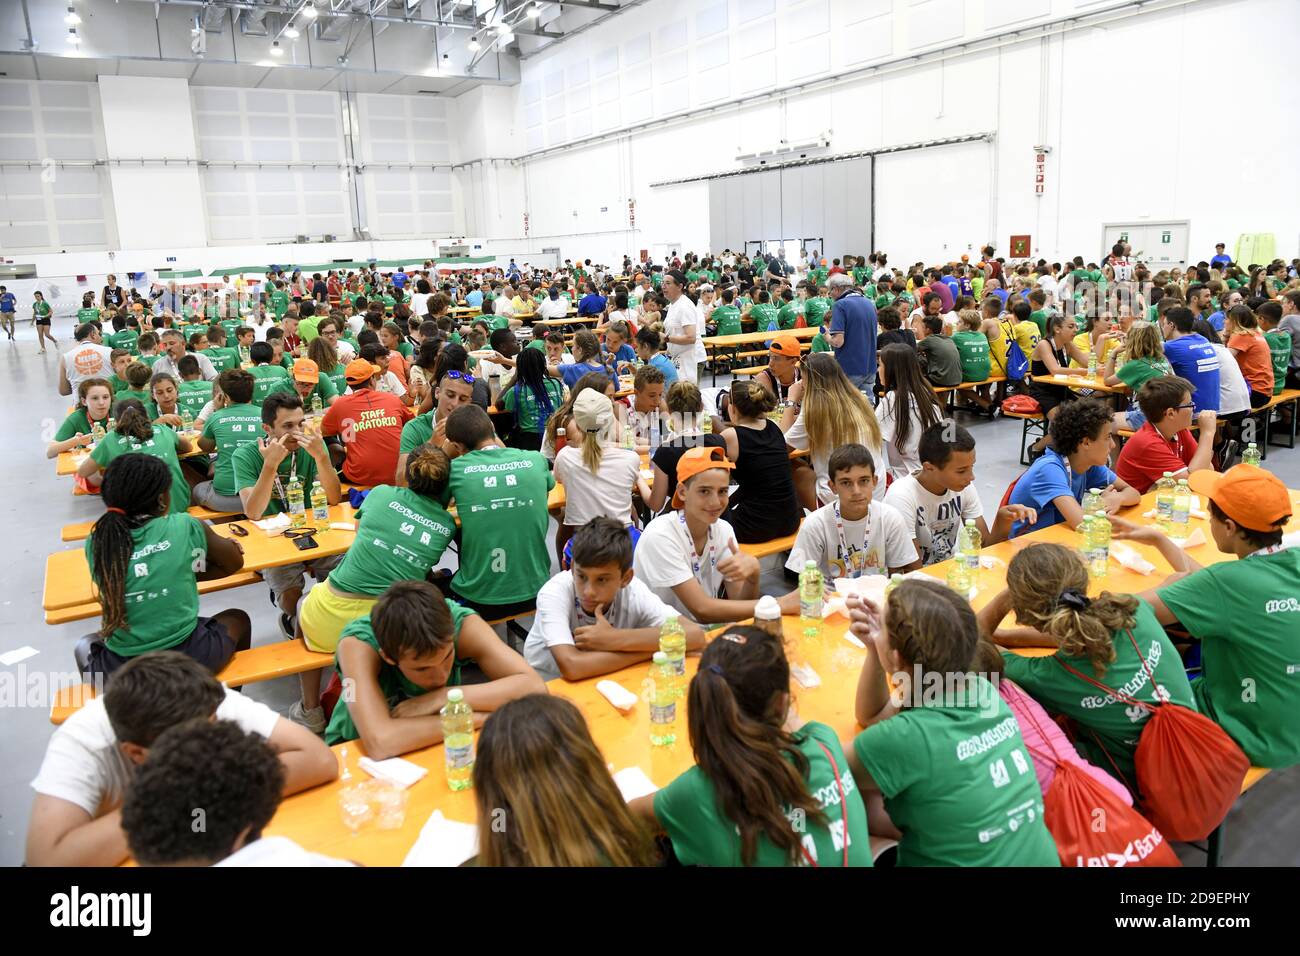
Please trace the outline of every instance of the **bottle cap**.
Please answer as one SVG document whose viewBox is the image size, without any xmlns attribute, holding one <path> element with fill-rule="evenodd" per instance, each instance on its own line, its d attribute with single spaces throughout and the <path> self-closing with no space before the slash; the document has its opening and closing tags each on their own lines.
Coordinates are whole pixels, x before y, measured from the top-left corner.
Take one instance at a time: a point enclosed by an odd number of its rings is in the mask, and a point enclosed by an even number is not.
<svg viewBox="0 0 1300 956">
<path fill-rule="evenodd" d="M 776 599 L 770 595 L 765 595 L 759 599 L 755 606 L 754 615 L 754 619 L 771 620 L 775 620 L 781 618 L 781 611 L 780 606 Z"/>
<path fill-rule="evenodd" d="M 817 562 L 812 560 L 805 561 L 805 570 L 817 570 Z"/>
<path fill-rule="evenodd" d="M 448 701 L 452 703 L 456 703 L 463 700 L 463 690 L 459 688 L 454 688 L 449 690 L 447 696 Z"/>
<path fill-rule="evenodd" d="M 965 527 L 975 527 L 975 519 L 965 519 Z"/>
<path fill-rule="evenodd" d="M 668 661 L 667 655 L 661 651 L 655 651 L 652 660 L 654 664 L 666 664 Z"/>
</svg>

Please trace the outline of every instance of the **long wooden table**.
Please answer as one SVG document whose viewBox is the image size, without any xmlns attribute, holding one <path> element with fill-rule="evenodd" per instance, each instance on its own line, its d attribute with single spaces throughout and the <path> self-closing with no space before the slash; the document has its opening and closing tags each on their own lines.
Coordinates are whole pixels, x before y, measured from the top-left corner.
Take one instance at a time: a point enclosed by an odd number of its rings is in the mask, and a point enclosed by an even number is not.
<svg viewBox="0 0 1300 956">
<path fill-rule="evenodd" d="M 90 455 L 91 449 L 87 448 L 82 450 L 71 450 L 60 453 L 56 461 L 56 475 L 61 477 L 75 475 L 82 464 Z M 189 453 L 177 456 L 183 459 L 206 454 L 197 448 L 197 443 L 199 432 L 177 433 L 190 442 L 191 449 Z"/>
<path fill-rule="evenodd" d="M 738 360 L 740 351 L 747 345 L 763 344 L 779 336 L 792 336 L 802 342 L 811 340 L 820 332 L 816 326 L 771 332 L 765 331 L 739 334 L 703 337 L 701 340 L 706 350 L 712 353 L 710 359 L 714 362 L 713 385 L 717 384 L 716 380 L 717 376 L 716 365 L 718 361 L 725 360 L 734 365 Z"/>
<path fill-rule="evenodd" d="M 1106 394 L 1126 394 L 1129 390 L 1125 385 L 1112 386 L 1107 385 L 1102 377 L 1092 377 L 1069 375 L 1048 375 L 1046 376 L 1030 376 L 1031 380 L 1041 384 L 1063 386 L 1077 391 L 1088 390 Z"/>
</svg>

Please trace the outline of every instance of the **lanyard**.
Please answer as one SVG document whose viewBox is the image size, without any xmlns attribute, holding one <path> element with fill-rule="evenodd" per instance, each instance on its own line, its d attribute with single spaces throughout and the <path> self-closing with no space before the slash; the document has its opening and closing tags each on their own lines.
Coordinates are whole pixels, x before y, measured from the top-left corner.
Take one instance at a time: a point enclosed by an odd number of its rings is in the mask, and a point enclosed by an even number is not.
<svg viewBox="0 0 1300 956">
<path fill-rule="evenodd" d="M 866 557 L 870 523 L 869 506 L 867 516 L 863 519 L 865 523 L 863 534 L 862 561 L 858 567 L 854 570 L 849 547 L 846 540 L 844 525 L 841 515 L 838 501 L 832 505 L 835 519 L 840 552 L 844 556 L 845 574 L 851 578 L 857 578 L 862 575 Z"/>
<path fill-rule="evenodd" d="M 277 497 L 281 503 L 282 508 L 285 512 L 290 510 L 290 505 L 285 488 L 281 480 L 278 467 L 274 481 L 274 485 Z M 292 484 L 296 479 L 297 452 L 295 451 L 289 456 L 290 466 L 289 483 Z"/>
<path fill-rule="evenodd" d="M 687 525 L 684 512 L 679 511 L 678 515 L 681 528 L 689 551 L 693 574 L 698 580 L 702 567 L 702 561 L 695 549 L 693 538 Z M 716 568 L 717 560 L 715 556 L 716 546 L 712 533 L 713 529 L 711 525 L 707 532 L 708 547 L 706 557 L 711 571 Z"/>
<path fill-rule="evenodd" d="M 1257 556 L 1265 556 L 1276 553 L 1286 549 L 1286 545 L 1282 543 L 1262 548 L 1243 556 L 1243 560 L 1249 558 Z"/>
<path fill-rule="evenodd" d="M 825 745 L 817 741 L 831 765 L 840 796 L 842 820 L 843 852 L 843 866 L 848 867 L 848 855 L 849 834 L 847 822 L 847 796 L 835 758 Z M 806 847 L 801 845 L 801 852 L 809 864 L 815 868 L 819 868 L 819 864 L 808 851 Z"/>
</svg>

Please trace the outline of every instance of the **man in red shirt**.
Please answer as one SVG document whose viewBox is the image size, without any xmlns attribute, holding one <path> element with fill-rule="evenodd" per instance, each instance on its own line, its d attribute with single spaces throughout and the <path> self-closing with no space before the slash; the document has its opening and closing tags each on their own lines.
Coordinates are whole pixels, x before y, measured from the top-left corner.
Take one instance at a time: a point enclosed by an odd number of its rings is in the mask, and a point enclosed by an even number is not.
<svg viewBox="0 0 1300 956">
<path fill-rule="evenodd" d="M 381 369 L 364 359 L 354 359 L 345 368 L 345 379 L 351 388 L 348 393 L 336 399 L 322 419 L 323 436 L 341 435 L 345 454 L 342 470 L 345 480 L 353 484 L 371 487 L 392 482 L 398 460 L 402 427 L 412 418 L 412 411 L 394 394 L 377 390 L 376 386 Z"/>
<path fill-rule="evenodd" d="M 1164 376 L 1148 380 L 1138 392 L 1137 400 L 1146 421 L 1122 449 L 1115 471 L 1122 480 L 1144 494 L 1168 471 L 1175 478 L 1185 478 L 1191 472 L 1212 467 L 1216 414 L 1211 410 L 1202 410 L 1197 420 L 1201 431 L 1199 444 L 1190 431 L 1193 407 L 1192 394 L 1194 387 L 1190 381 L 1177 376 Z"/>
</svg>

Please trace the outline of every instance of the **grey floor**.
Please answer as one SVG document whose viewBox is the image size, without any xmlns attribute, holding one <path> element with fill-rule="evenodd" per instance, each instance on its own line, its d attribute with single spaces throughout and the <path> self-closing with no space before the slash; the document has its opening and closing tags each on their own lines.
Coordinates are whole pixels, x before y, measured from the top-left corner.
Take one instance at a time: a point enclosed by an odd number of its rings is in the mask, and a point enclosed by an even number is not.
<svg viewBox="0 0 1300 956">
<path fill-rule="evenodd" d="M 85 622 L 55 627 L 44 625 L 41 606 L 45 557 L 66 545 L 59 541 L 59 529 L 65 524 L 93 519 L 101 510 L 98 498 L 73 497 L 71 479 L 55 477 L 54 463 L 44 459 L 44 446 L 71 402 L 57 393 L 57 354 L 38 355 L 34 329 L 23 321 L 16 345 L 0 340 L 0 434 L 7 434 L 0 459 L 0 487 L 4 496 L 2 529 L 9 542 L 1 560 L 10 568 L 0 592 L 0 655 L 28 645 L 40 652 L 22 663 L 0 668 L 0 768 L 0 865 L 20 864 L 31 797 L 29 785 L 37 770 L 51 732 L 45 688 L 73 670 L 72 649 L 78 637 L 90 629 Z M 1229 817 L 1224 863 L 1231 865 L 1300 865 L 1300 767 L 1270 775 L 1239 802 Z M 986 509 L 995 506 L 1009 482 L 1018 474 L 1018 423 L 960 417 L 978 440 L 977 486 Z M 208 615 L 239 602 L 253 617 L 255 645 L 282 639 L 264 588 L 250 587 L 203 597 L 200 612 Z M 285 713 L 297 692 L 296 678 L 249 686 L 246 693 Z M 1266 465 L 1293 487 L 1300 486 L 1300 451 L 1275 450 Z M 1187 865 L 1202 865 L 1205 857 L 1190 847 L 1177 848 Z M 776 592 L 787 587 L 776 572 L 764 577 L 765 590 Z M 65 345 L 71 335 L 68 321 L 56 322 L 55 331 Z"/>
</svg>

